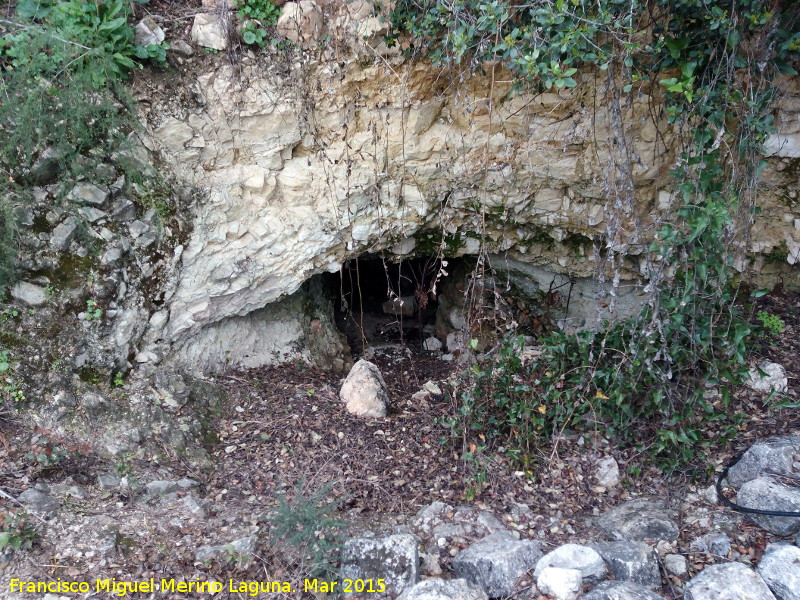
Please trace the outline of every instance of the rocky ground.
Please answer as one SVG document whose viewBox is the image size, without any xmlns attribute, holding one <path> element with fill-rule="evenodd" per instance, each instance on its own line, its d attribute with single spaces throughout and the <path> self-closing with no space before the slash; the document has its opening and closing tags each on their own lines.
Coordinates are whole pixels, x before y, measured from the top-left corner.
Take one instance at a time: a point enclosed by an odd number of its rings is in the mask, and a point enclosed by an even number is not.
<svg viewBox="0 0 800 600">
<path fill-rule="evenodd" d="M 758 565 L 769 543 L 794 539 L 771 534 L 745 517 L 718 504 L 710 477 L 666 476 L 643 462 L 643 457 L 599 436 L 566 436 L 528 472 L 516 471 L 502 455 L 487 456 L 482 465 L 486 482 L 476 481 L 474 468 L 460 460 L 462 448 L 440 421 L 455 410 L 447 396 L 447 377 L 457 366 L 433 355 L 395 346 L 375 349 L 372 357 L 389 385 L 393 404 L 387 419 L 365 420 L 346 414 L 338 397 L 339 378 L 298 364 L 221 374 L 215 382 L 227 390 L 228 398 L 209 445 L 213 468 L 202 471 L 170 452 L 103 458 L 75 440 L 58 439 L 45 429 L 31 429 L 24 414 L 5 413 L 0 432 L 0 489 L 6 528 L 23 547 L 2 555 L 0 597 L 39 597 L 10 594 L 10 580 L 87 581 L 108 578 L 124 581 L 172 578 L 190 581 L 301 581 L 326 562 L 324 550 L 342 538 L 366 535 L 413 534 L 419 536 L 420 577 L 450 576 L 463 572 L 464 550 L 491 533 L 504 546 L 526 540 L 536 544 L 536 558 L 567 543 L 584 545 L 614 538 L 603 518 L 611 510 L 634 501 L 661 502 L 659 517 L 671 533 L 648 541 L 660 598 L 681 598 L 686 581 L 714 563 Z M 721 447 L 711 468 L 717 470 L 757 440 L 798 431 L 800 296 L 778 293 L 764 300 L 763 308 L 779 315 L 787 325 L 782 335 L 765 340 L 757 354 L 787 367 L 789 386 L 786 396 L 766 404 L 765 394 L 744 388 L 736 394 L 737 408 L 749 416 L 731 447 Z M 501 595 L 546 598 L 529 577 Z M 309 526 L 304 542 L 291 541 L 278 530 L 285 524 L 297 531 Z M 178 592 L 146 594 L 131 597 L 202 597 Z M 342 529 L 325 526 L 326 505 L 330 516 L 345 523 Z M 247 598 L 247 593 L 225 589 L 218 597 Z M 22 504 L 29 516 L 24 524 L 10 515 L 23 515 Z M 65 594 L 69 597 L 94 597 L 90 594 Z"/>
</svg>

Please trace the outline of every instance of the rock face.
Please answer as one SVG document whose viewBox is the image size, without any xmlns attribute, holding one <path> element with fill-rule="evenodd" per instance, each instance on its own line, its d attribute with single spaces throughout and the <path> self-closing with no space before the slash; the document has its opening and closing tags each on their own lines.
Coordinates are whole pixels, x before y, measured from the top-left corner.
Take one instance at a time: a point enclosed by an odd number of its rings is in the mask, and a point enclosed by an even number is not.
<svg viewBox="0 0 800 600">
<path fill-rule="evenodd" d="M 502 541 L 483 541 L 472 545 L 455 556 L 452 562 L 452 567 L 457 576 L 480 586 L 491 599 L 511 595 L 519 578 L 535 566 L 542 554 L 539 544 L 531 541 L 519 541 L 512 539 L 506 539 Z"/>
<path fill-rule="evenodd" d="M 344 383 L 340 392 L 340 398 L 346 405 L 347 411 L 354 415 L 366 418 L 382 418 L 386 416 L 389 403 L 389 399 L 386 384 L 380 371 L 375 364 L 362 359 L 353 366 Z"/>
<path fill-rule="evenodd" d="M 418 549 L 419 541 L 415 536 L 402 534 L 381 538 L 360 538 L 348 540 L 343 547 L 340 574 L 340 579 L 385 579 L 386 593 L 395 596 L 413 588 L 419 579 L 419 554 Z"/>
<path fill-rule="evenodd" d="M 322 12 L 316 2 L 309 0 L 302 0 L 298 2 L 292 2 L 286 3 L 283 11 L 277 23 L 277 33 L 294 43 L 307 47 L 312 46 L 322 34 L 323 19 Z"/>
<path fill-rule="evenodd" d="M 800 491 L 797 487 L 789 486 L 771 477 L 761 477 L 745 483 L 739 490 L 737 497 L 739 505 L 749 508 L 764 510 L 796 512 L 800 512 Z M 772 533 L 782 536 L 787 536 L 800 532 L 800 518 L 759 515 L 747 515 L 755 522 Z"/>
<path fill-rule="evenodd" d="M 670 511 L 658 504 L 644 500 L 631 500 L 606 512 L 598 518 L 598 524 L 609 536 L 619 539 L 640 541 L 647 540 L 675 540 L 680 533 L 677 526 L 671 517 Z"/>
<path fill-rule="evenodd" d="M 785 545 L 771 545 L 767 550 L 758 566 L 758 572 L 778 600 L 800 600 L 800 547 Z"/>
<path fill-rule="evenodd" d="M 686 584 L 684 600 L 775 600 L 775 597 L 759 575 L 741 563 L 716 564 L 708 567 Z"/>
<path fill-rule="evenodd" d="M 276 62 L 272 56 L 244 57 L 235 67 L 223 59 L 199 72 L 178 73 L 141 108 L 148 135 L 142 140 L 171 174 L 208 193 L 191 207 L 191 232 L 176 261 L 180 267 L 174 291 L 165 300 L 166 321 L 150 327 L 146 349 L 188 367 L 204 352 L 220 355 L 219 344 L 229 327 L 236 329 L 236 341 L 223 360 L 206 360 L 196 370 L 284 361 L 284 354 L 298 342 L 296 316 L 267 310 L 295 294 L 314 275 L 337 272 L 345 261 L 363 254 L 386 252 L 393 257 L 429 256 L 444 248 L 449 257 L 472 255 L 484 250 L 493 255 L 493 267 L 504 265 L 514 284 L 526 283 L 534 293 L 546 294 L 555 275 L 576 281 L 570 307 L 585 306 L 577 321 L 589 325 L 610 315 L 598 313 L 594 278 L 599 262 L 592 249 L 615 217 L 609 213 L 604 182 L 612 142 L 596 134 L 610 118 L 609 110 L 595 101 L 590 76 L 577 87 L 538 95 L 510 94 L 511 83 L 476 74 L 466 84 L 450 86 L 445 73 L 427 63 L 406 61 L 400 48 L 386 48 L 381 40 L 387 26 L 372 14 L 368 2 L 302 2 L 285 3 L 277 30 L 308 53 Z M 652 121 L 651 103 L 660 95 L 643 89 L 621 116 L 630 127 L 636 195 L 642 202 L 622 221 L 641 220 L 641 231 L 649 231 L 655 213 L 673 209 L 668 168 L 673 162 L 674 133 L 666 123 Z M 752 238 L 755 250 L 767 253 L 785 241 L 793 261 L 800 234 L 792 225 L 795 215 L 782 203 L 786 186 L 795 184 L 778 148 L 770 170 L 773 185 L 765 190 Z M 620 239 L 619 251 L 627 255 L 613 314 L 636 308 L 636 283 L 649 269 L 642 258 L 629 251 L 631 239 Z M 226 30 L 217 13 L 198 13 L 191 32 L 194 42 L 216 50 L 227 47 Z M 797 111 L 788 100 L 780 114 L 781 123 L 792 123 Z M 263 339 L 275 339 L 276 354 L 256 351 Z M 276 337 L 277 321 L 291 322 L 292 333 Z M 490 88 L 494 94 L 491 115 L 485 105 Z M 476 231 L 486 231 L 483 242 L 475 238 Z"/>
</svg>

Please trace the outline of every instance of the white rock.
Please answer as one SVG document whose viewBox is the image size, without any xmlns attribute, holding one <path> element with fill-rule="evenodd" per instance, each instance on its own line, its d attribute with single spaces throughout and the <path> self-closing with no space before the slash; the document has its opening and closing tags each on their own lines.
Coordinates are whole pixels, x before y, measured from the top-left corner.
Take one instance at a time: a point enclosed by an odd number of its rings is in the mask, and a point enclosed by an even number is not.
<svg viewBox="0 0 800 600">
<path fill-rule="evenodd" d="M 344 383 L 340 392 L 340 398 L 346 405 L 347 411 L 354 415 L 367 418 L 382 418 L 386 416 L 389 402 L 387 387 L 378 367 L 374 363 L 361 359 L 353 366 Z"/>
<path fill-rule="evenodd" d="M 618 462 L 611 456 L 607 456 L 598 460 L 595 472 L 595 477 L 599 485 L 608 488 L 616 486 L 620 481 L 620 472 Z"/>
<path fill-rule="evenodd" d="M 589 583 L 594 583 L 604 579 L 608 571 L 605 562 L 598 552 L 590 547 L 569 543 L 561 546 L 543 556 L 537 563 L 533 576 L 538 577 L 543 570 L 549 567 L 558 567 L 564 569 L 577 569 Z"/>
<path fill-rule="evenodd" d="M 165 33 L 161 27 L 148 15 L 138 23 L 135 29 L 135 40 L 137 44 L 145 47 L 151 44 L 161 44 L 165 39 Z"/>
<path fill-rule="evenodd" d="M 539 574 L 536 580 L 539 591 L 547 595 L 552 596 L 557 600 L 575 600 L 578 596 L 582 588 L 583 577 L 580 571 L 576 569 L 553 567 L 545 567 Z"/>
<path fill-rule="evenodd" d="M 47 301 L 47 292 L 45 288 L 25 281 L 20 281 L 11 288 L 10 293 L 11 297 L 29 307 L 34 307 L 44 305 Z"/>
<path fill-rule="evenodd" d="M 748 387 L 756 391 L 769 393 L 770 392 L 785 393 L 788 388 L 788 381 L 786 371 L 784 367 L 776 363 L 766 362 L 762 362 L 758 368 L 752 368 L 749 372 L 747 381 L 745 382 Z M 758 371 L 764 371 L 764 376 Z"/>
<path fill-rule="evenodd" d="M 217 50 L 225 50 L 228 45 L 228 37 L 219 15 L 211 13 L 198 13 L 195 17 L 191 33 L 192 41 L 201 46 Z"/>
</svg>

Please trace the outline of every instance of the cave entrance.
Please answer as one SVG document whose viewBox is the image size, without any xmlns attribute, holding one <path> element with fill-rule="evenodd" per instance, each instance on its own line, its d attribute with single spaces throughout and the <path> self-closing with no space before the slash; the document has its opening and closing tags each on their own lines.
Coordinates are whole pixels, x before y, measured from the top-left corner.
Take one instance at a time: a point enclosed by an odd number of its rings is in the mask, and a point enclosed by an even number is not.
<svg viewBox="0 0 800 600">
<path fill-rule="evenodd" d="M 359 356 L 366 347 L 388 344 L 404 344 L 414 351 L 424 351 L 424 339 L 435 335 L 435 326 L 438 303 L 433 293 L 434 284 L 442 271 L 442 259 L 435 257 L 411 258 L 397 262 L 372 255 L 347 260 L 338 273 L 330 275 L 329 285 L 334 294 L 336 325 L 346 337 L 353 353 Z"/>
</svg>

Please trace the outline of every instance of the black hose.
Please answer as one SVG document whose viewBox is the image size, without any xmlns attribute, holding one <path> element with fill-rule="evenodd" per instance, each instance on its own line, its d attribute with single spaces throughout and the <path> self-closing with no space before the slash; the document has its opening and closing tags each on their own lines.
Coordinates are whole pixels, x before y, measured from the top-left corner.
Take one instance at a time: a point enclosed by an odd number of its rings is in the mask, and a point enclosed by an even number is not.
<svg viewBox="0 0 800 600">
<path fill-rule="evenodd" d="M 727 475 L 729 468 L 735 464 L 741 457 L 744 453 L 734 458 L 726 465 L 717 478 L 716 483 L 716 490 L 718 498 L 723 504 L 735 511 L 743 513 L 768 516 L 800 518 L 800 512 L 764 510 L 744 507 L 732 502 L 722 494 L 722 481 Z"/>
</svg>

